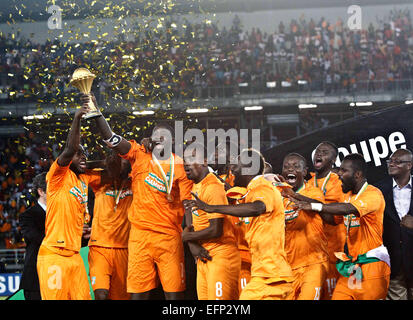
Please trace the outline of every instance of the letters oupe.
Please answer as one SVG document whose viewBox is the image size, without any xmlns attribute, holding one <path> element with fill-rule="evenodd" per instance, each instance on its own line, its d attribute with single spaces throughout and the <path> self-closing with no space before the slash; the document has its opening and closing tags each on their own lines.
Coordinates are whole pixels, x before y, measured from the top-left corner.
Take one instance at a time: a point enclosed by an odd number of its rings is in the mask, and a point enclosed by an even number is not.
<svg viewBox="0 0 413 320">
<path fill-rule="evenodd" d="M 335 163 L 338 168 L 341 164 L 341 159 L 349 154 L 354 153 L 359 153 L 363 155 L 366 162 L 368 163 L 373 161 L 375 166 L 377 167 L 382 165 L 382 160 L 387 158 L 394 152 L 398 149 L 406 149 L 407 146 L 405 137 L 402 132 L 397 131 L 390 134 L 387 139 L 382 136 L 378 136 L 371 138 L 358 142 L 351 144 L 347 147 L 342 147 L 344 146 L 338 148 L 338 155 Z M 311 156 L 312 160 L 313 159 L 315 151 L 314 149 Z"/>
</svg>

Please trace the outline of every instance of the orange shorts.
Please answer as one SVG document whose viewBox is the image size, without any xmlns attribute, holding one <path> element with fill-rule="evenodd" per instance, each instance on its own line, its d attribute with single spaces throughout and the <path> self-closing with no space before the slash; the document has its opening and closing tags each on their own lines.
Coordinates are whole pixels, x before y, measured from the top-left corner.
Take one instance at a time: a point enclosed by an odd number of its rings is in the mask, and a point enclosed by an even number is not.
<svg viewBox="0 0 413 320">
<path fill-rule="evenodd" d="M 246 261 L 242 261 L 241 264 L 241 269 L 239 277 L 239 293 L 241 294 L 242 291 L 246 286 L 249 282 L 251 278 L 251 263 Z"/>
<path fill-rule="evenodd" d="M 90 271 L 90 276 L 93 290 L 102 289 L 108 290 L 109 293 L 108 298 L 112 300 L 129 300 L 130 296 L 127 292 L 126 286 L 128 258 L 128 248 L 108 248 L 96 246 L 90 246 L 88 259 Z"/>
<path fill-rule="evenodd" d="M 271 283 L 267 283 L 268 279 L 259 277 L 251 277 L 250 281 L 241 293 L 239 300 L 291 300 L 293 291 L 292 282 L 280 281 Z"/>
<path fill-rule="evenodd" d="M 327 275 L 328 265 L 328 261 L 323 262 L 295 269 L 293 271 L 294 278 L 293 287 L 294 292 L 293 297 L 294 300 L 320 300 L 322 287 L 325 281 Z"/>
<path fill-rule="evenodd" d="M 128 263 L 127 292 L 132 293 L 140 293 L 150 291 L 158 286 L 158 276 L 162 285 L 164 292 L 181 292 L 185 290 L 185 275 L 184 254 L 183 245 L 180 234 L 172 235 L 145 230 L 138 229 L 132 225 L 130 231 L 128 248 L 129 250 Z"/>
<path fill-rule="evenodd" d="M 332 300 L 384 300 L 387 294 L 390 280 L 390 267 L 384 262 L 380 261 L 367 264 L 362 266 L 363 278 L 360 282 L 353 278 L 352 277 L 348 278 L 340 275 L 339 279 L 333 293 Z M 365 279 L 369 276 L 373 278 Z"/>
<path fill-rule="evenodd" d="M 61 248 L 49 248 L 42 245 L 39 250 L 37 261 L 37 268 L 39 279 L 40 288 L 42 300 L 91 300 L 89 284 L 87 273 L 82 259 L 79 253 Z"/>
<path fill-rule="evenodd" d="M 204 263 L 201 261 L 197 260 L 197 294 L 199 300 L 237 300 L 239 296 L 239 291 L 238 287 L 239 275 L 241 267 L 241 259 L 239 253 L 238 248 L 234 246 L 225 246 L 225 248 L 213 249 L 215 250 L 209 252 L 213 260 Z"/>
<path fill-rule="evenodd" d="M 337 264 L 329 262 L 329 267 L 328 271 L 327 276 L 323 285 L 322 292 L 322 300 L 331 300 L 332 296 L 338 280 L 340 278 L 340 274 L 337 270 L 336 265 Z"/>
</svg>

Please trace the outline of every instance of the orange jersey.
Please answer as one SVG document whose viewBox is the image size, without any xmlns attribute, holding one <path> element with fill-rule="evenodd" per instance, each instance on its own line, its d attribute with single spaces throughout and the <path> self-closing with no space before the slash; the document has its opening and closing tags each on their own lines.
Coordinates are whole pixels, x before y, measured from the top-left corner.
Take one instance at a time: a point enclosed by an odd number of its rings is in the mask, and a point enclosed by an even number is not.
<svg viewBox="0 0 413 320">
<path fill-rule="evenodd" d="M 246 229 L 247 229 L 246 225 L 249 224 L 251 218 L 244 218 L 232 216 L 229 216 L 234 226 L 234 231 L 238 246 L 238 250 L 240 251 L 241 260 L 244 262 L 250 263 L 251 265 L 251 255 L 249 249 L 247 240 L 245 238 Z"/>
<path fill-rule="evenodd" d="M 250 217 L 250 223 L 246 224 L 247 231 L 246 237 L 250 250 L 252 263 L 251 268 L 251 276 L 256 277 L 271 278 L 272 282 L 284 280 L 287 281 L 292 281 L 292 271 L 290 266 L 287 261 L 286 253 L 284 248 L 285 244 L 285 227 L 284 208 L 281 195 L 278 190 L 274 189 L 271 183 L 261 176 L 257 176 L 248 184 L 246 197 L 241 201 L 244 203 L 251 203 L 256 201 L 260 201 L 264 203 L 266 207 L 266 212 L 256 217 Z"/>
<path fill-rule="evenodd" d="M 100 183 L 100 176 L 95 180 L 89 182 L 95 194 L 94 211 L 91 234 L 88 246 L 97 246 L 111 248 L 128 248 L 128 243 L 130 224 L 128 220 L 128 211 L 132 202 L 132 193 L 130 180 L 127 181 L 121 190 L 115 190 L 113 186 L 101 186 Z M 116 200 L 118 197 L 118 203 L 116 206 Z"/>
<path fill-rule="evenodd" d="M 330 171 L 330 174 L 323 178 L 316 178 L 314 173 L 311 173 L 312 178 L 307 182 L 310 184 L 320 189 L 323 193 L 325 199 L 325 203 L 344 202 L 344 194 L 341 187 L 341 181 L 336 173 Z"/>
<path fill-rule="evenodd" d="M 166 187 L 160 170 L 152 159 L 152 153 L 146 153 L 144 147 L 131 140 L 131 147 L 128 153 L 120 156 L 130 161 L 132 169 L 131 175 L 132 179 L 133 202 L 129 211 L 129 220 L 133 226 L 140 229 L 154 231 L 161 233 L 173 235 L 182 232 L 182 222 L 184 214 L 184 209 L 182 203 L 183 200 L 189 200 L 192 198 L 190 193 L 192 188 L 193 182 L 188 179 L 185 173 L 182 159 L 175 155 L 174 168 L 174 174 L 171 194 L 173 198 L 172 202 L 168 202 Z M 171 171 L 171 164 L 169 160 L 164 161 L 159 161 L 166 175 Z"/>
<path fill-rule="evenodd" d="M 192 218 L 194 229 L 194 231 L 199 231 L 209 227 L 209 220 L 212 219 L 223 218 L 223 231 L 221 237 L 217 239 L 202 240 L 200 243 L 203 247 L 209 251 L 213 250 L 221 245 L 232 245 L 237 247 L 235 235 L 234 227 L 229 216 L 217 213 L 206 213 L 205 211 L 197 209 L 192 212 Z M 210 173 L 200 182 L 193 185 L 192 192 L 198 196 L 203 201 L 211 205 L 229 205 L 223 183 L 212 173 Z"/>
<path fill-rule="evenodd" d="M 316 179 L 314 173 L 311 173 L 312 177 L 308 182 L 310 184 L 317 187 L 323 192 L 326 204 L 331 203 L 339 203 L 344 202 L 344 194 L 341 187 L 342 184 L 339 177 L 336 173 L 331 172 L 329 176 L 323 177 L 325 178 Z M 329 257 L 330 263 L 336 263 L 336 257 L 334 256 L 334 252 L 341 251 L 343 250 L 345 241 L 345 229 L 342 223 L 336 226 L 335 226 L 324 223 L 324 231 L 327 238 L 328 246 Z"/>
<path fill-rule="evenodd" d="M 349 253 L 352 257 L 356 257 L 360 254 L 363 254 L 383 244 L 382 236 L 383 230 L 383 221 L 385 202 L 383 195 L 379 189 L 371 185 L 368 185 L 359 192 L 358 196 L 350 192 L 346 196 L 345 202 L 350 203 L 356 208 L 360 216 L 358 217 L 353 214 L 342 216 L 335 216 L 336 221 L 343 221 L 345 227 L 348 232 L 348 241 L 347 239 Z"/>
<path fill-rule="evenodd" d="M 88 192 L 88 183 L 90 176 L 82 174 L 78 177 L 73 171 L 69 169 L 70 165 L 61 168 L 55 159 L 46 176 L 47 188 L 47 203 L 45 227 L 45 237 L 42 244 L 51 247 L 58 247 L 77 252 L 81 249 L 81 241 L 86 210 L 87 210 Z"/>
<path fill-rule="evenodd" d="M 323 229 L 323 221 L 321 217 L 318 213 L 311 211 L 306 211 L 302 210 L 298 211 L 293 209 L 293 204 L 289 199 L 285 198 L 283 200 L 285 208 L 286 230 L 286 243 L 285 247 L 287 254 L 288 260 L 292 268 L 295 269 L 326 261 L 328 260 L 327 241 Z M 309 198 L 320 201 L 324 203 L 324 197 L 321 191 L 309 183 L 304 183 L 297 193 Z"/>
</svg>

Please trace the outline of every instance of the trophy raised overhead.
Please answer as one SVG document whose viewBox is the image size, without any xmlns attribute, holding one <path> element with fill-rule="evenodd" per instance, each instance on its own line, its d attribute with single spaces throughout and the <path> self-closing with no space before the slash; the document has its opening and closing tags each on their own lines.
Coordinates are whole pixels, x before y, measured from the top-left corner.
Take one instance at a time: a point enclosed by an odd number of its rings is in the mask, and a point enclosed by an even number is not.
<svg viewBox="0 0 413 320">
<path fill-rule="evenodd" d="M 88 69 L 84 68 L 78 68 L 73 72 L 72 77 L 69 84 L 79 89 L 81 92 L 90 96 L 93 81 L 96 76 L 95 74 L 91 73 Z M 84 117 L 84 119 L 88 119 L 100 116 L 100 113 L 91 98 L 88 103 L 90 110 Z"/>
</svg>

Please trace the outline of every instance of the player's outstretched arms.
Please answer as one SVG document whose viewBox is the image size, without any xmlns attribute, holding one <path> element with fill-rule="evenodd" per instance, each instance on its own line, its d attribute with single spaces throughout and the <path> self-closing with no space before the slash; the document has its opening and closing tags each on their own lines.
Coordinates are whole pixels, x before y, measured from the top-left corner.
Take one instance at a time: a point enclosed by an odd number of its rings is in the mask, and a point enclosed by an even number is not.
<svg viewBox="0 0 413 320">
<path fill-rule="evenodd" d="M 97 108 L 100 114 L 101 115 L 95 118 L 95 122 L 99 130 L 104 141 L 109 147 L 114 149 L 117 153 L 122 155 L 128 153 L 132 145 L 125 139 L 112 131 L 109 125 L 104 117 L 101 113 L 98 107 Z M 90 99 L 89 95 L 81 94 L 80 98 L 83 105 L 87 105 Z M 97 102 L 92 92 L 90 97 L 97 107 Z"/>
<path fill-rule="evenodd" d="M 303 210 L 314 211 L 318 212 L 322 214 L 334 216 L 335 215 L 342 216 L 350 214 L 355 214 L 353 215 L 359 216 L 359 212 L 353 204 L 349 203 L 335 203 L 325 204 L 313 202 L 311 203 L 298 200 L 290 196 L 290 200 L 294 202 L 299 210 Z"/>
<path fill-rule="evenodd" d="M 74 117 L 71 128 L 69 132 L 67 140 L 66 145 L 63 151 L 59 156 L 57 161 L 60 166 L 65 167 L 69 165 L 72 160 L 73 156 L 75 155 L 79 148 L 80 142 L 80 126 L 81 120 L 84 114 L 88 113 L 89 109 L 88 105 L 82 105 L 81 108 L 76 111 Z"/>
<path fill-rule="evenodd" d="M 240 217 L 251 217 L 258 216 L 266 212 L 266 206 L 264 202 L 258 200 L 251 203 L 247 203 L 234 205 L 209 205 L 201 200 L 194 193 L 190 193 L 195 197 L 195 200 L 188 200 L 185 205 L 197 208 L 202 210 L 208 213 L 218 213 Z"/>
</svg>

